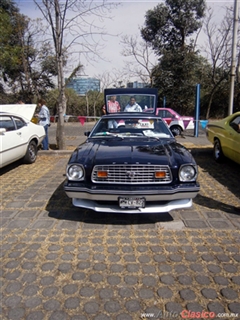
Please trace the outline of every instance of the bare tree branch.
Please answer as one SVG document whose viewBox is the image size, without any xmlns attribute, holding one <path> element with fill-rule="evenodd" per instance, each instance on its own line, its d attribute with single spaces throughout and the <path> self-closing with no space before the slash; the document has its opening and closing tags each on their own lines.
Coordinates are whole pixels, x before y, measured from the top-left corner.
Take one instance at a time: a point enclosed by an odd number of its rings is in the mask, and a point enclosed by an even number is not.
<svg viewBox="0 0 240 320">
<path fill-rule="evenodd" d="M 95 21 L 96 18 L 98 21 L 108 17 L 107 13 L 117 6 L 117 4 L 108 2 L 105 0 L 96 1 L 92 0 L 88 1 L 82 0 L 67 0 L 63 1 L 59 0 L 42 0 L 42 2 L 35 0 L 34 1 L 41 12 L 44 18 L 47 22 L 50 28 L 54 45 L 57 63 L 58 85 L 59 96 L 58 101 L 58 116 L 57 136 L 56 136 L 59 149 L 65 149 L 64 126 L 64 115 L 66 111 L 67 100 L 65 92 L 64 61 L 64 51 L 70 55 L 72 54 L 72 47 L 79 45 L 78 49 L 79 53 L 84 54 L 87 59 L 90 54 L 100 57 L 100 51 L 98 50 L 99 42 L 94 36 L 106 34 L 103 28 L 99 28 L 98 24 Z M 80 61 L 76 65 L 81 66 Z"/>
<path fill-rule="evenodd" d="M 211 105 L 214 95 L 217 89 L 222 82 L 227 80 L 228 76 L 226 69 L 230 71 L 231 59 L 231 52 L 232 32 L 231 34 L 233 20 L 232 19 L 232 12 L 230 8 L 226 7 L 226 14 L 221 22 L 220 27 L 213 21 L 214 17 L 214 13 L 213 9 L 209 8 L 206 17 L 203 30 L 207 36 L 207 42 L 202 50 L 206 55 L 208 60 L 210 60 L 212 68 L 211 71 L 211 79 L 212 85 L 209 89 L 210 93 L 206 117 L 207 118 L 209 117 Z"/>
<path fill-rule="evenodd" d="M 122 37 L 121 43 L 123 46 L 122 54 L 124 57 L 131 58 L 131 60 L 125 62 L 125 69 L 124 67 L 125 72 L 134 76 L 134 75 L 138 77 L 143 81 L 152 84 L 152 71 L 156 63 L 157 59 L 153 51 L 150 47 L 148 43 L 144 41 L 138 41 L 138 36 L 126 36 L 128 35 Z"/>
</svg>

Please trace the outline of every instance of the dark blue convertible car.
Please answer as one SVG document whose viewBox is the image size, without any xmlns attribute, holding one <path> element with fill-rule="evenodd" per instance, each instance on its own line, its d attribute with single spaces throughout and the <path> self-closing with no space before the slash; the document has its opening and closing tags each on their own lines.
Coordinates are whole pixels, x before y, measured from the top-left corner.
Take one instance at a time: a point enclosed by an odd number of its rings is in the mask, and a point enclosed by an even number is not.
<svg viewBox="0 0 240 320">
<path fill-rule="evenodd" d="M 199 191 L 199 185 L 197 181 L 198 170 L 197 165 L 193 157 L 186 148 L 177 142 L 165 123 L 161 118 L 155 115 L 157 104 L 157 89 L 105 89 L 105 106 L 106 114 L 96 123 L 91 132 L 86 132 L 87 140 L 74 151 L 69 160 L 66 170 L 67 179 L 64 185 L 65 192 L 72 200 L 74 206 L 91 209 L 99 212 L 116 213 L 157 213 L 168 212 L 172 210 L 190 207 L 193 199 Z M 152 113 L 142 111 L 151 109 Z"/>
</svg>

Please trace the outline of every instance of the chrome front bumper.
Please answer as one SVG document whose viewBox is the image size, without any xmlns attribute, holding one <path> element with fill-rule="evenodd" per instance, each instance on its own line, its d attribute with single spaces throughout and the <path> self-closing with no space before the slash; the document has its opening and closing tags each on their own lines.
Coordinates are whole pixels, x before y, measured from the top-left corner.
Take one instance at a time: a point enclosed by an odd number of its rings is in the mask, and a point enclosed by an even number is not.
<svg viewBox="0 0 240 320">
<path fill-rule="evenodd" d="M 196 196 L 199 191 L 199 185 L 190 188 L 188 187 L 183 187 L 164 190 L 165 191 L 150 190 L 138 192 L 119 190 L 95 190 L 84 188 L 70 187 L 66 184 L 64 187 L 65 191 L 69 198 L 71 198 L 74 206 L 93 210 L 98 212 L 119 213 L 155 213 L 168 212 L 177 209 L 187 208 L 192 206 L 192 199 Z M 146 205 L 145 208 L 138 208 L 134 209 L 122 208 L 118 207 L 118 197 L 144 197 L 146 201 Z"/>
<path fill-rule="evenodd" d="M 73 198 L 72 202 L 74 206 L 88 209 L 93 210 L 97 212 L 112 213 L 137 214 L 148 213 L 164 213 L 168 212 L 172 210 L 179 209 L 188 208 L 192 206 L 192 199 L 173 200 L 163 204 L 154 205 L 150 203 L 146 204 L 146 208 L 127 209 L 123 209 L 119 207 L 119 206 L 115 204 L 110 206 L 108 205 L 100 204 L 95 201 L 78 199 Z"/>
</svg>

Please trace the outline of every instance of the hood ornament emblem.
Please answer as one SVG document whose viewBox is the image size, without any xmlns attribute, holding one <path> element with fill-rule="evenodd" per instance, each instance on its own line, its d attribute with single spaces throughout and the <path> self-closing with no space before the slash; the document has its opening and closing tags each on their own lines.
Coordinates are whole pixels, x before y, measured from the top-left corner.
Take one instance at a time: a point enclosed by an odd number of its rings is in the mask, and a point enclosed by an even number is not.
<svg viewBox="0 0 240 320">
<path fill-rule="evenodd" d="M 126 176 L 127 174 L 128 178 L 132 179 L 133 178 L 137 175 L 137 173 L 133 171 L 126 171 Z"/>
</svg>

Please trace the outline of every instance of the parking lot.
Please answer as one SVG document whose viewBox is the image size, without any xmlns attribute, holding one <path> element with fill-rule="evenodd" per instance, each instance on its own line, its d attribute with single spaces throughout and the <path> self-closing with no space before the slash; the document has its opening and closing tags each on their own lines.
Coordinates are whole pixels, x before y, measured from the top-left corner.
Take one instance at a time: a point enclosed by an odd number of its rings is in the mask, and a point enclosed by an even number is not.
<svg viewBox="0 0 240 320">
<path fill-rule="evenodd" d="M 70 319 L 122 320 L 135 319 L 165 319 L 199 318 L 197 313 L 203 312 L 201 318 L 240 319 L 240 197 L 239 166 L 230 161 L 220 164 L 215 163 L 212 157 L 212 150 L 203 137 L 195 138 L 190 135 L 179 139 L 194 155 L 199 167 L 200 194 L 196 197 L 192 208 L 163 214 L 139 215 L 116 215 L 96 213 L 73 207 L 63 190 L 65 167 L 72 148 L 84 139 L 83 132 L 90 124 L 84 127 L 80 125 L 78 135 L 71 124 L 67 124 L 66 129 L 67 152 L 40 152 L 36 163 L 27 166 L 17 163 L 1 169 L 1 235 L 2 319 L 49 319 L 53 320 Z M 50 132 L 50 143 L 54 144 L 54 124 Z"/>
</svg>

